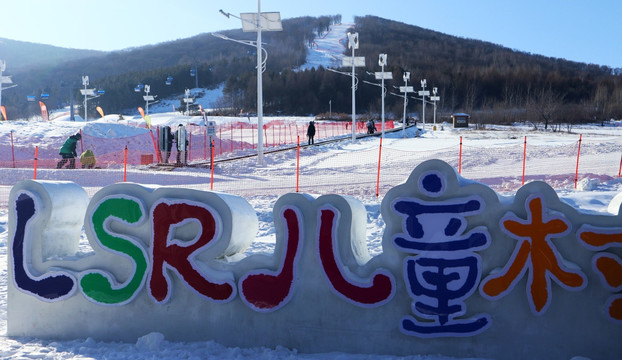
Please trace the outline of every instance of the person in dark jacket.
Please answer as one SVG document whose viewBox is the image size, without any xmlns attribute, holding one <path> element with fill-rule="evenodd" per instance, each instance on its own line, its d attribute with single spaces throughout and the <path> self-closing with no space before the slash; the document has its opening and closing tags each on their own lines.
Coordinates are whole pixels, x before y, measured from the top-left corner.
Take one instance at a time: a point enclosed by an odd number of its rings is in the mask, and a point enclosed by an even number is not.
<svg viewBox="0 0 622 360">
<path fill-rule="evenodd" d="M 162 146 L 164 151 L 164 163 L 168 163 L 172 149 L 173 146 L 174 136 L 169 126 L 164 126 L 162 130 L 164 133 L 163 138 L 163 142 Z"/>
<path fill-rule="evenodd" d="M 57 164 L 57 169 L 62 168 L 68 161 L 69 163 L 67 168 L 71 169 L 75 169 L 75 159 L 77 155 L 76 149 L 77 143 L 81 138 L 81 135 L 82 134 L 78 133 L 70 136 L 65 142 L 61 148 L 59 154 L 63 157 Z"/>
<path fill-rule="evenodd" d="M 314 121 L 310 121 L 309 124 L 307 131 L 308 141 L 308 143 L 309 145 L 314 144 L 314 136 L 316 131 L 314 123 Z"/>
</svg>

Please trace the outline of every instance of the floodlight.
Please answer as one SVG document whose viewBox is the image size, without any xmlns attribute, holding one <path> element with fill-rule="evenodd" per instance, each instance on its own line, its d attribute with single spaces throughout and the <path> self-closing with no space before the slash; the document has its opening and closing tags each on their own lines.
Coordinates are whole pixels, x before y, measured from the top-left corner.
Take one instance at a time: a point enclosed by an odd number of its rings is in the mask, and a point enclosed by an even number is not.
<svg viewBox="0 0 622 360">
<path fill-rule="evenodd" d="M 424 79 L 422 80 L 421 81 L 421 86 L 424 87 L 427 85 L 427 81 L 428 80 Z"/>
<path fill-rule="evenodd" d="M 437 86 L 436 88 L 435 86 L 433 89 L 433 94 L 436 95 L 438 90 Z"/>
<path fill-rule="evenodd" d="M 383 66 L 387 65 L 387 54 L 379 54 L 379 66 Z"/>
<path fill-rule="evenodd" d="M 410 80 L 410 72 L 405 72 L 403 76 L 403 79 L 406 83 L 406 81 Z"/>
<path fill-rule="evenodd" d="M 82 84 L 85 86 L 89 85 L 89 76 L 82 76 Z"/>
<path fill-rule="evenodd" d="M 359 47 L 359 34 L 357 33 L 347 33 L 348 39 L 349 40 L 348 44 L 348 48 L 358 49 Z"/>
<path fill-rule="evenodd" d="M 258 28 L 258 24 L 262 31 L 282 31 L 282 24 L 280 14 L 280 12 L 261 12 L 261 15 L 259 21 L 257 19 L 258 14 L 256 12 L 252 13 L 241 13 L 240 16 L 242 23 L 243 32 L 256 32 Z"/>
</svg>

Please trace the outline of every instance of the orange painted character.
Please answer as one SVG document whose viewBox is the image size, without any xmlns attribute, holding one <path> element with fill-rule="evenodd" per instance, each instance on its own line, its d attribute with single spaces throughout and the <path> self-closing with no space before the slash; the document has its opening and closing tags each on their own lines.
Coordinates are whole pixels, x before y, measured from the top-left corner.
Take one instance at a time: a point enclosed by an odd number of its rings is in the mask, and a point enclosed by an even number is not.
<svg viewBox="0 0 622 360">
<path fill-rule="evenodd" d="M 527 219 L 522 219 L 511 213 L 506 214 L 501 220 L 501 227 L 507 234 L 518 241 L 511 258 L 500 274 L 490 275 L 482 281 L 480 292 L 484 297 L 495 300 L 508 294 L 528 270 L 528 277 L 527 292 L 532 312 L 537 315 L 543 314 L 549 306 L 551 298 L 551 278 L 566 290 L 581 290 L 588 284 L 583 272 L 570 270 L 563 265 L 560 254 L 554 246 L 551 239 L 555 237 L 562 237 L 569 232 L 570 227 L 567 221 L 561 216 L 546 216 L 544 212 L 545 208 L 542 197 L 535 195 L 530 195 L 526 201 Z"/>
<path fill-rule="evenodd" d="M 622 247 L 622 229 L 618 228 L 601 228 L 588 225 L 584 225 L 578 233 L 578 237 L 584 246 L 594 251 L 603 251 L 613 247 Z M 600 276 L 604 287 L 613 292 L 617 292 L 622 291 L 622 260 L 617 256 L 613 254 L 605 252 L 601 252 L 593 256 L 592 265 L 594 269 Z M 622 322 L 622 295 L 618 294 L 609 298 L 606 307 L 607 313 L 610 318 L 617 322 Z"/>
</svg>

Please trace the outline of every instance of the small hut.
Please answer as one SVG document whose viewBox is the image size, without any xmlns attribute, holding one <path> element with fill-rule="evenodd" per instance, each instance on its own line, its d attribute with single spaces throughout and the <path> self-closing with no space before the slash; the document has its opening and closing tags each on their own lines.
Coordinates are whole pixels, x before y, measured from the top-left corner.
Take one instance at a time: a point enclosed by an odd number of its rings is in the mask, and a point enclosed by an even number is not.
<svg viewBox="0 0 622 360">
<path fill-rule="evenodd" d="M 453 120 L 453 127 L 456 128 L 467 128 L 469 123 L 470 116 L 469 114 L 461 113 L 456 113 L 451 116 Z"/>
</svg>

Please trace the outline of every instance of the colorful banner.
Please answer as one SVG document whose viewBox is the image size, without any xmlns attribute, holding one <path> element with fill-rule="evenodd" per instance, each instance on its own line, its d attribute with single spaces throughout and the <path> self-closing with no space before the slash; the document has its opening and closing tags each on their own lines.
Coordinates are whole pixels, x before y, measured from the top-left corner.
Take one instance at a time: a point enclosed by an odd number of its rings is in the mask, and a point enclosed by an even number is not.
<svg viewBox="0 0 622 360">
<path fill-rule="evenodd" d="M 151 120 L 149 115 L 145 116 L 144 115 L 145 122 L 147 126 L 148 129 L 151 129 Z"/>
<path fill-rule="evenodd" d="M 105 116 L 104 113 L 103 109 L 101 107 L 97 106 L 96 108 L 97 112 L 101 115 L 102 118 Z"/>
<path fill-rule="evenodd" d="M 138 107 L 138 110 L 144 120 L 145 117 L 145 114 L 143 109 L 141 108 L 143 107 Z"/>
<path fill-rule="evenodd" d="M 41 110 L 42 120 L 45 121 L 49 121 L 49 116 L 48 112 L 47 107 L 42 101 L 39 101 L 40 108 Z"/>
<path fill-rule="evenodd" d="M 0 106 L 0 111 L 3 117 L 3 120 L 8 120 L 6 113 L 6 111 L 5 106 Z"/>
</svg>

